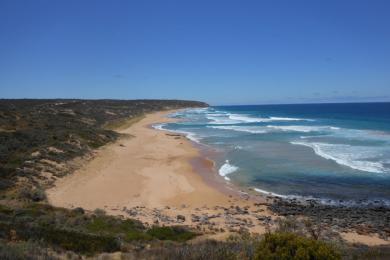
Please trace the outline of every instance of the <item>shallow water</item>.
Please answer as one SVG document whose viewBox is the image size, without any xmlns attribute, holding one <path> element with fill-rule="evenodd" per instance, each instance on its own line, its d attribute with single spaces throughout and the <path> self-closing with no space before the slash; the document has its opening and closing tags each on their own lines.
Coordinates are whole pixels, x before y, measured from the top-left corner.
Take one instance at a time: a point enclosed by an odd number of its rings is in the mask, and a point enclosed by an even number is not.
<svg viewBox="0 0 390 260">
<path fill-rule="evenodd" d="M 314 198 L 327 203 L 352 203 L 367 204 L 374 201 L 390 205 L 390 103 L 364 103 L 360 104 L 316 104 L 294 105 L 236 106 L 213 107 L 202 109 L 190 109 L 170 115 L 183 120 L 176 123 L 163 124 L 156 127 L 179 132 L 187 135 L 192 141 L 200 143 L 217 150 L 220 156 L 216 160 L 220 175 L 236 184 L 254 188 L 260 192 L 271 192 L 277 196 Z"/>
</svg>

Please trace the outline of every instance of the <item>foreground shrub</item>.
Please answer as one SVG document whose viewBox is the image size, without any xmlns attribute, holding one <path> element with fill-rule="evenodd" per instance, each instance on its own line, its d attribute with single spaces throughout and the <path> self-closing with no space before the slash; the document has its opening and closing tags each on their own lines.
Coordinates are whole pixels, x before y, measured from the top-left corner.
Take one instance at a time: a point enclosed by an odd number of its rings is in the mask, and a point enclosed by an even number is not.
<svg viewBox="0 0 390 260">
<path fill-rule="evenodd" d="M 193 238 L 197 235 L 183 227 L 176 226 L 170 227 L 161 227 L 155 226 L 153 227 L 147 231 L 147 234 L 154 238 L 161 240 L 183 241 L 185 241 Z"/>
<path fill-rule="evenodd" d="M 115 237 L 109 236 L 96 235 L 88 234 L 70 230 L 53 229 L 47 228 L 43 228 L 36 231 L 38 237 L 50 244 L 68 250 L 81 253 L 92 254 L 98 252 L 114 252 L 120 250 L 120 243 Z"/>
<path fill-rule="evenodd" d="M 170 259 L 179 260 L 217 260 L 222 259 L 220 260 L 252 259 L 250 255 L 246 255 L 241 243 L 235 242 L 226 242 L 211 240 L 206 240 L 202 241 L 199 241 L 195 243 L 179 243 L 165 242 L 151 248 L 138 251 L 139 250 L 133 250 L 122 255 L 122 259 L 137 259 L 160 260 L 172 260 Z"/>
<path fill-rule="evenodd" d="M 283 233 L 278 233 L 266 234 L 263 240 L 260 242 L 255 251 L 255 259 L 273 259 L 277 260 L 290 259 L 295 259 L 299 260 L 304 259 L 312 260 L 321 259 L 341 259 L 339 252 L 324 242 L 311 239 L 305 237 L 290 233 Z"/>
<path fill-rule="evenodd" d="M 97 216 L 92 219 L 86 226 L 87 231 L 95 234 L 99 234 L 115 236 L 121 236 L 124 240 L 129 242 L 135 240 L 150 240 L 153 238 L 145 233 L 145 228 L 142 223 L 136 220 L 127 219 L 125 220 L 115 218 L 111 216 L 107 216 L 101 215 L 102 216 Z"/>
<path fill-rule="evenodd" d="M 90 255 L 101 252 L 112 252 L 121 250 L 130 244 L 141 244 L 153 240 L 187 241 L 197 235 L 186 228 L 180 227 L 154 227 L 149 229 L 143 225 L 140 221 L 129 219 L 124 219 L 112 216 L 101 214 L 87 214 L 81 209 L 68 210 L 66 209 L 53 207 L 49 205 L 40 203 L 29 203 L 24 207 L 15 209 L 0 205 L 0 239 L 7 241 L 31 240 L 36 242 L 40 241 L 53 248 L 73 251 L 79 253 Z"/>
<path fill-rule="evenodd" d="M 40 259 L 51 260 L 58 259 L 50 254 L 49 249 L 42 248 L 37 244 L 29 241 L 25 242 L 9 243 L 8 244 L 4 241 L 0 239 L 0 259 L 5 260 L 13 260 L 36 259 Z"/>
</svg>

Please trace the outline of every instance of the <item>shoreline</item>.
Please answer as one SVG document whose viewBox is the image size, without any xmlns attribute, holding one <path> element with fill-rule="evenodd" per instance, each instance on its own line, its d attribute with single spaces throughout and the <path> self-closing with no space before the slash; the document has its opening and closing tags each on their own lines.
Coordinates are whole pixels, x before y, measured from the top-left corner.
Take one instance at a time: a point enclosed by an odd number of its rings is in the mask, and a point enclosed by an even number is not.
<svg viewBox="0 0 390 260">
<path fill-rule="evenodd" d="M 48 200 L 51 205 L 68 208 L 82 207 L 91 211 L 97 208 L 103 209 L 109 214 L 137 219 L 149 225 L 157 224 L 170 225 L 186 225 L 199 230 L 211 237 L 222 239 L 226 238 L 230 233 L 245 230 L 254 233 L 262 234 L 266 232 L 272 222 L 280 216 L 268 209 L 268 200 L 272 203 L 269 195 L 242 188 L 230 182 L 228 183 L 219 175 L 214 162 L 207 155 L 200 145 L 190 140 L 183 134 L 152 128 L 153 124 L 171 122 L 178 120 L 165 117 L 177 110 L 148 114 L 133 124 L 117 131 L 129 137 L 121 137 L 117 142 L 105 146 L 97 150 L 95 157 L 74 173 L 56 181 L 55 186 L 47 190 Z M 345 240 L 366 243 L 372 236 L 355 235 L 351 232 L 344 235 Z M 377 244 L 383 244 L 384 240 L 375 240 Z"/>
<path fill-rule="evenodd" d="M 49 203 L 55 206 L 70 208 L 81 207 L 91 211 L 100 208 L 105 210 L 109 214 L 137 219 L 149 225 L 157 224 L 170 225 L 187 225 L 207 233 L 214 233 L 222 230 L 226 234 L 245 228 L 253 232 L 261 234 L 265 232 L 265 225 L 259 225 L 257 218 L 261 211 L 261 219 L 271 218 L 271 214 L 264 205 L 255 205 L 254 201 L 241 198 L 238 192 L 231 191 L 231 195 L 224 193 L 225 189 L 216 180 L 221 176 L 213 174 L 211 161 L 203 157 L 198 149 L 185 136 L 150 128 L 152 124 L 175 121 L 165 116 L 174 111 L 167 111 L 149 114 L 129 127 L 117 132 L 134 136 L 129 138 L 122 138 L 116 142 L 97 150 L 95 157 L 74 173 L 56 181 L 55 186 L 46 190 Z M 257 215 L 248 213 L 255 210 Z"/>
</svg>

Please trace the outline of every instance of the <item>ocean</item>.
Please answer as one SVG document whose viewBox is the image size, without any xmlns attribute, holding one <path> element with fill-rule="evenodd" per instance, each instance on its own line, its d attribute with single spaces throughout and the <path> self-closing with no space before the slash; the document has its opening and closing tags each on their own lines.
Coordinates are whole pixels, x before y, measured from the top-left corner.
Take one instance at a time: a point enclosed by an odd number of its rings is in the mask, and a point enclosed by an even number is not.
<svg viewBox="0 0 390 260">
<path fill-rule="evenodd" d="M 170 117 L 179 118 L 179 122 L 155 125 L 156 128 L 164 129 L 184 134 L 205 149 L 213 151 L 213 157 L 219 173 L 227 181 L 242 187 L 251 188 L 257 192 L 283 198 L 312 199 L 328 204 L 368 205 L 377 204 L 390 206 L 390 103 L 350 103 L 346 104 L 311 104 L 277 105 L 221 106 L 198 109 L 188 109 L 170 115 Z"/>
</svg>

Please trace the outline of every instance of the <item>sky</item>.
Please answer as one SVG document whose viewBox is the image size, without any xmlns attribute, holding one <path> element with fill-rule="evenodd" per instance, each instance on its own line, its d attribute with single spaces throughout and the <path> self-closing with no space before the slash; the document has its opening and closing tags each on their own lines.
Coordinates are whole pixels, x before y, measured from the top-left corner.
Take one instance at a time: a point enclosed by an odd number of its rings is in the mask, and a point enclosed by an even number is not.
<svg viewBox="0 0 390 260">
<path fill-rule="evenodd" d="M 390 101 L 390 1 L 386 0 L 270 0 L 266 1 L 256 0 L 192 0 L 126 0 L 0 0 L 0 98 L 19 98 L 152 99 L 185 99 L 205 101 L 213 105 L 249 104 Z"/>
</svg>

